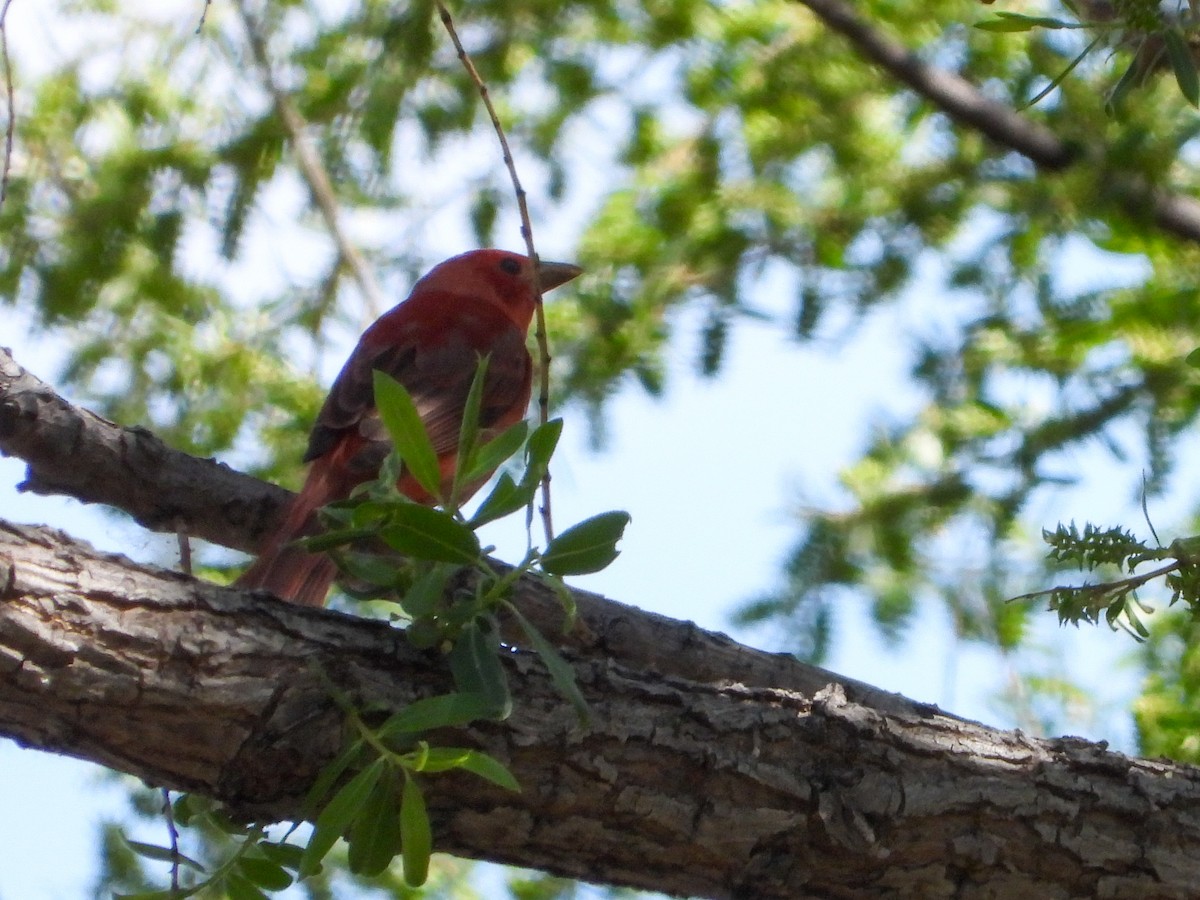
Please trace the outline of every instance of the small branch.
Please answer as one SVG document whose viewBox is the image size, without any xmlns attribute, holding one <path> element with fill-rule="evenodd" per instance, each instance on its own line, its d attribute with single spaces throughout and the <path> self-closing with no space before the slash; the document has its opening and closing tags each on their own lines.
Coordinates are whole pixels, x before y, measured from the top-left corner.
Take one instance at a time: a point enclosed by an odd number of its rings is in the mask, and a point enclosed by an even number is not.
<svg viewBox="0 0 1200 900">
<path fill-rule="evenodd" d="M 196 29 L 195 34 L 200 35 L 206 22 L 208 13 L 212 3 L 212 0 L 204 0 L 204 5 Z"/>
<path fill-rule="evenodd" d="M 161 793 L 163 800 L 163 814 L 167 825 L 171 855 L 171 868 L 170 875 L 172 891 L 180 891 L 180 866 L 179 835 L 175 821 L 169 788 L 162 788 Z"/>
<path fill-rule="evenodd" d="M 10 177 L 14 143 L 15 123 L 15 104 L 12 72 L 7 37 L 7 16 L 12 0 L 4 0 L 3 6 L 0 10 L 0 55 L 2 59 L 8 114 L 5 132 L 5 145 L 3 162 L 0 174 L 0 210 L 2 210 L 7 194 Z"/>
<path fill-rule="evenodd" d="M 370 319 L 377 318 L 388 306 L 370 267 L 359 250 L 350 240 L 340 223 L 340 210 L 332 184 L 316 150 L 308 138 L 306 122 L 287 93 L 282 90 L 274 76 L 264 38 L 246 8 L 244 0 L 239 0 L 237 7 L 255 61 L 282 123 L 292 142 L 300 172 L 309 187 L 313 199 L 336 246 L 339 256 L 348 268 L 365 300 Z"/>
<path fill-rule="evenodd" d="M 512 182 L 521 220 L 521 230 L 529 258 L 533 264 L 534 289 L 536 298 L 535 315 L 535 336 L 539 351 L 539 389 L 538 398 L 539 420 L 543 425 L 548 421 L 550 394 L 549 374 L 551 360 L 542 294 L 537 271 L 538 256 L 535 249 L 531 221 L 527 204 L 527 195 L 521 183 L 505 133 L 490 97 L 489 90 L 460 40 L 451 15 L 443 0 L 435 0 L 440 18 L 452 41 L 459 59 L 477 88 L 501 146 L 503 158 Z M 553 537 L 550 484 L 551 477 L 548 469 L 541 483 L 542 500 L 540 508 L 545 535 L 548 543 Z"/>
<path fill-rule="evenodd" d="M 186 524 L 181 518 L 176 525 L 176 532 L 180 561 L 180 571 L 189 576 L 194 575 L 193 570 L 192 557 L 189 537 Z"/>
<path fill-rule="evenodd" d="M 1000 145 L 1015 151 L 1028 158 L 1040 168 L 1052 172 L 1061 171 L 1089 156 L 1086 152 L 1066 142 L 1049 129 L 1024 117 L 1009 107 L 984 95 L 977 87 L 962 77 L 927 64 L 904 46 L 880 33 L 856 15 L 856 10 L 840 0 L 799 0 L 830 27 L 844 36 L 866 57 L 932 103 L 958 123 L 978 131 Z M 1191 197 L 1160 190 L 1143 177 L 1130 175 L 1110 185 L 1131 217 L 1150 218 L 1163 230 L 1185 240 L 1200 243 L 1200 202 Z"/>
<path fill-rule="evenodd" d="M 1069 147 L 1049 129 L 1025 118 L 1007 106 L 982 94 L 974 85 L 959 76 L 927 64 L 904 46 L 886 37 L 858 16 L 856 10 L 839 0 L 799 0 L 831 28 L 845 36 L 863 55 L 940 108 L 957 121 L 982 132 L 997 143 L 1016 150 L 1029 158 L 1040 167 L 1053 171 L 1065 168 L 1075 159 Z"/>
<path fill-rule="evenodd" d="M 1180 560 L 1176 561 L 1146 573 L 1134 575 L 1113 581 L 1079 585 L 1057 585 L 1053 587 L 1025 593 L 1011 598 L 1009 602 L 1017 602 L 1049 595 L 1060 592 L 1069 592 L 1094 594 L 1098 595 L 1125 594 L 1137 589 L 1150 582 L 1180 569 L 1185 563 Z"/>
</svg>

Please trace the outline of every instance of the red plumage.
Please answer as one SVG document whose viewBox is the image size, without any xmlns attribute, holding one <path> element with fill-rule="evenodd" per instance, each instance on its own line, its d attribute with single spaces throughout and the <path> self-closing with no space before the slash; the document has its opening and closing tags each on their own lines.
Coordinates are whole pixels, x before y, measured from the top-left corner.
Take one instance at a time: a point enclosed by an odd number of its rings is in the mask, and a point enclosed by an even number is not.
<svg viewBox="0 0 1200 900">
<path fill-rule="evenodd" d="M 316 510 L 334 500 L 345 498 L 355 486 L 375 478 L 391 447 L 373 400 L 373 372 L 379 369 L 397 380 L 410 394 L 429 433 L 443 473 L 443 494 L 450 492 L 465 401 L 481 356 L 489 356 L 481 400 L 481 437 L 486 440 L 524 417 L 530 400 L 533 364 L 525 343 L 536 302 L 532 266 L 527 256 L 498 250 L 476 250 L 442 262 L 416 283 L 410 296 L 369 326 L 335 381 L 316 420 L 304 459 L 311 464 L 304 486 L 287 511 L 280 526 L 264 540 L 258 560 L 238 579 L 237 587 L 264 590 L 305 605 L 322 606 L 337 569 L 326 554 L 310 554 L 291 544 L 296 538 L 317 533 Z M 560 263 L 539 263 L 538 283 L 546 291 L 578 276 L 578 267 Z M 406 473 L 398 480 L 397 489 L 418 503 L 432 503 L 435 499 Z M 467 487 L 465 501 L 483 482 Z"/>
</svg>

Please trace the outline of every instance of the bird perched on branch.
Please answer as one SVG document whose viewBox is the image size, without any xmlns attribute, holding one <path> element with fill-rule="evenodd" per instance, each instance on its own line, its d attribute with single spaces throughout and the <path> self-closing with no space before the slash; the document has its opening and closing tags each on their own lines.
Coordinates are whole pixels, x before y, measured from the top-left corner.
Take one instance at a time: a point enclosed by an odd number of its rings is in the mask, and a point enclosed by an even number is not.
<svg viewBox="0 0 1200 900">
<path fill-rule="evenodd" d="M 264 540 L 258 558 L 236 583 L 241 588 L 267 590 L 284 599 L 311 606 L 322 606 L 337 569 L 328 555 L 308 553 L 290 542 L 320 531 L 315 512 L 327 503 L 347 497 L 355 486 L 375 478 L 392 447 L 374 402 L 373 372 L 378 369 L 398 381 L 411 396 L 437 453 L 445 496 L 453 480 L 465 402 L 481 357 L 489 357 L 482 392 L 480 435 L 485 440 L 525 417 L 531 396 L 532 361 L 525 344 L 536 302 L 533 262 L 523 254 L 487 249 L 468 252 L 440 263 L 416 283 L 409 297 L 379 318 L 365 331 L 334 383 L 313 427 L 304 461 L 311 463 L 303 488 L 290 505 L 279 527 Z M 582 270 L 572 264 L 541 262 L 537 266 L 537 286 L 545 292 L 578 276 Z M 398 490 L 416 502 L 429 504 L 437 501 L 407 472 L 397 482 Z M 468 487 L 467 497 L 481 485 Z"/>
</svg>

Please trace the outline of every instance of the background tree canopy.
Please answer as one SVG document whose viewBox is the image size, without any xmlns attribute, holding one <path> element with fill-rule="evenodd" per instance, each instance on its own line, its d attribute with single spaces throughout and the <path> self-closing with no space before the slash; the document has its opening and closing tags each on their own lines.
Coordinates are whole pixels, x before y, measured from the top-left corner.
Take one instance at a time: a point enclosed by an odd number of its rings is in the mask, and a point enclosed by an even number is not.
<svg viewBox="0 0 1200 900">
<path fill-rule="evenodd" d="M 1098 447 L 1121 464 L 1105 491 L 1128 500 L 1142 489 L 1159 532 L 1188 533 L 1194 501 L 1169 495 L 1200 406 L 1200 381 L 1185 357 L 1200 344 L 1197 112 L 1188 102 L 1188 69 L 1164 34 L 1191 32 L 1191 20 L 1154 3 L 996 5 L 1091 27 L 979 30 L 993 8 L 965 2 L 788 2 L 470 0 L 453 9 L 464 41 L 500 109 L 530 195 L 540 253 L 579 262 L 588 272 L 577 291 L 548 305 L 556 407 L 585 412 L 601 444 L 611 398 L 629 381 L 672 402 L 669 356 L 685 323 L 702 322 L 695 372 L 720 379 L 729 339 L 749 322 L 768 322 L 797 345 L 852 348 L 872 318 L 898 309 L 908 377 L 880 385 L 874 424 L 827 504 L 804 510 L 777 589 L 740 606 L 739 624 L 771 626 L 784 648 L 819 661 L 839 638 L 839 604 L 865 597 L 880 630 L 901 642 L 922 605 L 944 608 L 959 637 L 1017 657 L 1045 604 L 1007 600 L 1053 582 L 1037 533 L 1078 514 L 1049 504 Z M 13 40 L 17 113 L 13 169 L 0 219 L 0 298 L 69 350 L 56 384 L 118 423 L 146 425 L 180 450 L 216 456 L 294 487 L 306 429 L 350 340 L 434 261 L 471 245 L 519 246 L 511 191 L 479 100 L 429 2 L 216 2 L 195 34 L 202 5 L 67 1 L 8 11 L 31 36 Z M 1137 719 L 1142 752 L 1200 760 L 1195 641 L 1186 615 L 1153 618 Z M 778 417 L 802 416 L 805 391 L 838 392 L 838 385 L 785 384 L 763 370 L 760 385 Z M 114 886 L 139 883 L 110 846 Z M 1096 38 L 1100 42 L 1037 104 L 1026 108 Z M 1153 516 L 1161 498 L 1181 523 Z"/>
</svg>

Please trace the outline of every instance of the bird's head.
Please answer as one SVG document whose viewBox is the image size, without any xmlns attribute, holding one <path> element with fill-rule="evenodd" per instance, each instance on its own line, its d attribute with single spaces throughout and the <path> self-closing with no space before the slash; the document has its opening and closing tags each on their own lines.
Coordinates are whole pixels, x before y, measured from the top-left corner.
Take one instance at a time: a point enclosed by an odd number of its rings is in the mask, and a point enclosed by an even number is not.
<svg viewBox="0 0 1200 900">
<path fill-rule="evenodd" d="M 419 285 L 425 288 L 484 299 L 497 305 L 522 329 L 528 329 L 535 305 L 533 266 L 529 258 L 522 254 L 496 249 L 481 249 L 467 252 L 440 263 L 421 279 Z M 581 275 L 582 269 L 572 264 L 540 261 L 537 268 L 538 285 L 544 293 Z"/>
</svg>

